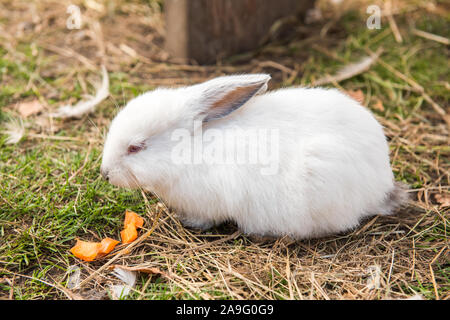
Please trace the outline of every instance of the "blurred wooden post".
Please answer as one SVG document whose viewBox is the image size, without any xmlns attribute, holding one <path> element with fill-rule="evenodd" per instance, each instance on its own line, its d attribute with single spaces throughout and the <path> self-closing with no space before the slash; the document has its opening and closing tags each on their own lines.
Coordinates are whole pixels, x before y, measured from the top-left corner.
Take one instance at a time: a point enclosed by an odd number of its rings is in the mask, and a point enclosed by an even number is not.
<svg viewBox="0 0 450 320">
<path fill-rule="evenodd" d="M 199 63 L 213 63 L 218 58 L 222 58 L 230 55 L 255 49 L 277 19 L 302 12 L 313 5 L 314 1 L 310 0 L 165 0 L 166 34 L 165 48 L 172 57 L 185 61 L 194 60 Z"/>
</svg>

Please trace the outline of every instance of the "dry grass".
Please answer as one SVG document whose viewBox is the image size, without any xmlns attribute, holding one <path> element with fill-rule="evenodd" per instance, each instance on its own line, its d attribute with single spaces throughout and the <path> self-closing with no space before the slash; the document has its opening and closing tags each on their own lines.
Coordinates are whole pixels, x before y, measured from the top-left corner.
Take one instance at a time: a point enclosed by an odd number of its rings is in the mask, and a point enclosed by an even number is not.
<svg viewBox="0 0 450 320">
<path fill-rule="evenodd" d="M 449 16 L 448 6 L 428 1 L 397 2 L 391 15 L 382 22 L 390 25 L 367 39 L 364 35 L 348 33 L 342 25 L 348 8 L 323 11 L 324 20 L 292 29 L 289 23 L 267 37 L 268 41 L 261 49 L 207 66 L 173 64 L 163 49 L 164 29 L 160 6 L 154 1 L 106 1 L 96 8 L 93 1 L 46 1 L 0 1 L 0 33 L 3 61 L 12 61 L 22 77 L 7 72 L 3 73 L 2 84 L 5 88 L 0 101 L 5 115 L 17 116 L 12 105 L 31 96 L 37 97 L 45 106 L 46 111 L 54 111 L 58 105 L 80 99 L 82 94 L 91 92 L 89 81 L 97 78 L 102 63 L 111 74 L 111 98 L 94 113 L 80 120 L 60 121 L 41 115 L 27 120 L 28 138 L 14 148 L 4 149 L 9 161 L 0 171 L 9 189 L 0 193 L 2 235 L 9 242 L 0 247 L 0 297 L 21 299 L 100 299 L 110 297 L 109 284 L 118 282 L 107 267 L 114 264 L 158 268 L 163 274 L 140 274 L 137 286 L 129 297 L 135 299 L 403 299 L 418 293 L 429 299 L 450 299 L 449 226 L 449 207 L 437 202 L 436 195 L 449 197 L 450 179 L 448 104 L 448 77 L 423 83 L 428 78 L 416 78 L 408 59 L 423 49 L 442 50 L 442 45 L 432 39 L 422 43 L 405 43 L 412 33 L 405 22 L 416 21 L 423 11 L 433 17 Z M 93 200 L 86 195 L 90 185 L 103 183 L 97 179 L 104 132 L 115 111 L 134 95 L 159 85 L 177 85 L 192 84 L 219 75 L 243 72 L 270 72 L 273 77 L 272 87 L 307 84 L 358 58 L 371 52 L 382 47 L 388 56 L 381 55 L 373 67 L 357 79 L 332 84 L 345 91 L 364 90 L 364 104 L 375 111 L 390 140 L 393 169 L 397 178 L 411 184 L 412 204 L 394 216 L 368 218 L 357 230 L 332 237 L 294 242 L 289 239 L 257 239 L 243 235 L 230 223 L 203 233 L 184 228 L 168 209 L 150 194 L 131 193 L 131 203 L 114 198 L 121 190 L 99 193 Z M 105 228 L 95 229 L 91 236 L 98 239 L 118 232 L 121 208 L 129 204 L 143 203 L 140 213 L 146 216 L 146 227 L 140 239 L 128 247 L 121 246 L 112 254 L 94 263 L 83 263 L 67 254 L 75 236 L 85 238 L 91 227 L 100 223 L 88 219 L 89 211 L 76 204 L 97 201 L 116 215 Z M 19 198 L 18 181 L 27 169 L 8 171 L 4 169 L 23 153 L 53 150 L 54 159 L 49 160 L 43 154 L 27 160 L 37 173 L 41 164 L 48 163 L 62 171 L 45 177 L 63 185 L 68 177 L 76 189 L 69 197 L 60 197 L 56 192 L 53 208 L 18 207 L 14 199 Z M 42 216 L 57 215 L 62 211 L 74 213 L 78 227 L 66 239 L 34 236 L 29 231 Z M 73 3 L 81 4 L 84 24 L 81 30 L 66 30 L 66 7 Z M 82 268 L 81 288 L 75 291 L 66 288 L 68 266 L 74 264 Z M 27 264 L 16 263 L 18 254 L 12 249 L 24 243 L 30 252 L 38 252 Z M 39 182 L 31 189 L 41 197 L 52 197 L 55 188 Z M 42 248 L 57 240 L 59 244 L 49 251 Z M 386 41 L 400 42 L 396 52 Z M 22 213 L 15 218 L 7 207 Z M 51 221 L 41 227 L 54 230 Z M 364 1 L 348 1 L 346 5 L 360 4 Z"/>
</svg>

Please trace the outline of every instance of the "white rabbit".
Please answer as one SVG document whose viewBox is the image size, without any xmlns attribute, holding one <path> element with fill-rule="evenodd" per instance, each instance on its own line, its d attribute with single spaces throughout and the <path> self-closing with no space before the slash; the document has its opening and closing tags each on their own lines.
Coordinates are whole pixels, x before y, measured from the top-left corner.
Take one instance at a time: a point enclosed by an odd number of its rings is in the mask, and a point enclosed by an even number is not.
<svg viewBox="0 0 450 320">
<path fill-rule="evenodd" d="M 185 225 L 205 229 L 228 220 L 236 222 L 240 229 L 248 234 L 279 237 L 287 235 L 297 239 L 323 236 L 355 228 L 364 217 L 377 214 L 390 214 L 407 200 L 406 192 L 394 179 L 390 166 L 388 145 L 381 126 L 369 111 L 354 100 L 335 89 L 311 88 L 288 88 L 265 93 L 270 76 L 265 74 L 221 76 L 200 84 L 179 88 L 160 88 L 141 95 L 132 100 L 120 111 L 112 122 L 104 147 L 101 174 L 114 185 L 131 188 L 139 187 L 155 193 L 175 211 Z M 270 159 L 248 157 L 242 153 L 256 151 L 259 156 L 269 149 L 273 151 Z M 245 161 L 226 161 L 222 163 L 207 160 L 221 155 L 230 159 L 240 158 Z M 242 135 L 242 131 L 253 133 L 266 133 L 253 141 Z M 242 148 L 231 147 L 236 141 Z M 196 147 L 196 142 L 203 143 L 202 148 Z"/>
</svg>

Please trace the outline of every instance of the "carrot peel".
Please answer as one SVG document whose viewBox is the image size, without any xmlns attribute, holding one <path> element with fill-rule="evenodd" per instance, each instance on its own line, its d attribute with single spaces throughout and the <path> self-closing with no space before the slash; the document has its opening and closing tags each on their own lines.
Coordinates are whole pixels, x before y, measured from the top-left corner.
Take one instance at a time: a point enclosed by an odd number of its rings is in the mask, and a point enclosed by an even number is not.
<svg viewBox="0 0 450 320">
<path fill-rule="evenodd" d="M 123 244 L 124 243 L 129 243 L 134 241 L 137 237 L 137 228 L 141 228 L 143 226 L 144 220 L 144 219 L 134 212 L 132 211 L 126 210 L 124 224 L 124 229 L 120 232 Z"/>
<path fill-rule="evenodd" d="M 115 240 L 108 237 L 100 241 L 99 254 L 105 255 L 111 252 L 120 241 Z"/>
<path fill-rule="evenodd" d="M 103 256 L 107 254 L 113 250 L 115 246 L 120 242 L 110 238 L 106 238 L 99 242 L 93 242 L 78 240 L 75 246 L 70 249 L 70 250 L 76 257 L 85 261 L 92 261 L 99 257 Z"/>
<path fill-rule="evenodd" d="M 70 250 L 74 256 L 85 261 L 92 261 L 97 258 L 102 257 L 106 255 L 111 252 L 120 241 L 115 240 L 107 237 L 100 242 L 94 242 L 84 241 L 77 239 L 77 243 Z M 126 210 L 125 214 L 124 229 L 120 232 L 121 238 L 123 243 L 130 243 L 134 241 L 137 237 L 138 233 L 136 228 L 142 228 L 144 223 L 144 219 L 137 214 L 131 211 Z"/>
<path fill-rule="evenodd" d="M 126 210 L 124 223 L 125 227 L 125 229 L 127 225 L 132 224 L 136 226 L 138 228 L 142 228 L 144 221 L 144 219 L 134 212 L 132 211 Z"/>
<path fill-rule="evenodd" d="M 100 243 L 77 240 L 77 241 L 76 245 L 72 248 L 70 250 L 76 257 L 85 261 L 92 261 L 97 257 L 99 248 L 100 248 Z"/>
<path fill-rule="evenodd" d="M 122 241 L 124 243 L 130 243 L 134 241 L 137 237 L 137 230 L 134 224 L 127 224 L 124 229 L 120 232 Z"/>
</svg>

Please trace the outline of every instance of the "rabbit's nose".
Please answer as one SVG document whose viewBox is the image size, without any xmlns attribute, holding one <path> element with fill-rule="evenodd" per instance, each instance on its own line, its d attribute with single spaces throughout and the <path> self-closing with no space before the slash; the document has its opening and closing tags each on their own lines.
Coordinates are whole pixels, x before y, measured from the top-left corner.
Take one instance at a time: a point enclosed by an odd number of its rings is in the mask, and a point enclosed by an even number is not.
<svg viewBox="0 0 450 320">
<path fill-rule="evenodd" d="M 101 167 L 100 170 L 100 172 L 104 179 L 108 181 L 109 179 L 108 171 Z"/>
</svg>

